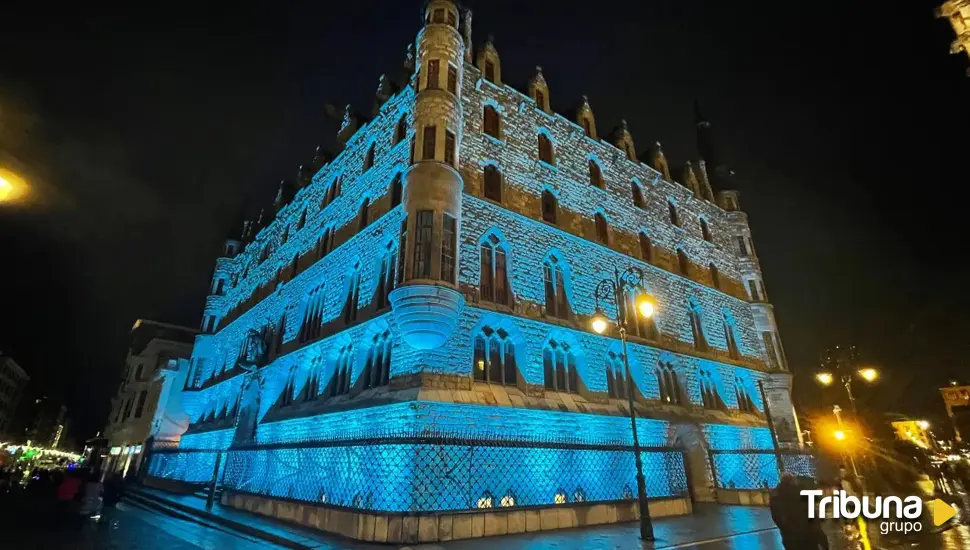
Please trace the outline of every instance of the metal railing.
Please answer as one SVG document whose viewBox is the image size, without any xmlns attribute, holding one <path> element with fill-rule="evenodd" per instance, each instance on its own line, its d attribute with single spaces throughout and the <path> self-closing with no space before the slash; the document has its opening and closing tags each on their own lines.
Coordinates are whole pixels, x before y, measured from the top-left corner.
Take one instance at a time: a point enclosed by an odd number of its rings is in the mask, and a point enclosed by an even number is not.
<svg viewBox="0 0 970 550">
<path fill-rule="evenodd" d="M 815 478 L 816 474 L 816 458 L 813 454 L 798 450 L 710 450 L 711 466 L 716 489 L 764 490 L 774 488 L 778 483 L 782 472 L 790 472 L 796 475 Z"/>
</svg>

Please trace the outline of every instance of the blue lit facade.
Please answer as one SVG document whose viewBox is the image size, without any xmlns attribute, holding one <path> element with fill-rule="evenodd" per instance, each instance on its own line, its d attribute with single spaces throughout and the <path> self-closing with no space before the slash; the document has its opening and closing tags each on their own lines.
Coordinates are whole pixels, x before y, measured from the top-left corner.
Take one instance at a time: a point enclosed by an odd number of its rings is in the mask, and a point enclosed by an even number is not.
<svg viewBox="0 0 970 550">
<path fill-rule="evenodd" d="M 189 423 L 176 452 L 156 455 L 149 474 L 197 483 L 210 479 L 217 451 L 226 451 L 223 484 L 229 490 L 327 506 L 366 510 L 425 512 L 633 499 L 635 483 L 625 391 L 633 388 L 651 498 L 692 495 L 699 500 L 715 499 L 709 450 L 771 450 L 774 446 L 764 413 L 763 383 L 780 443 L 798 442 L 783 354 L 736 192 L 714 192 L 702 162 L 673 176 L 658 146 L 639 160 L 625 123 L 607 140 L 597 138 L 592 112 L 585 100 L 575 121 L 550 112 L 548 85 L 539 71 L 524 93 L 502 83 L 499 56 L 490 42 L 472 53 L 470 17 L 445 0 L 432 0 L 407 65 L 410 77 L 396 90 L 382 77 L 376 114 L 366 122 L 348 109 L 341 132 L 344 148 L 332 160 L 319 157 L 291 191 L 283 185 L 272 213 L 248 225 L 219 258 L 182 398 Z M 628 343 L 633 382 L 625 379 L 617 334 L 597 335 L 589 327 L 597 282 L 633 265 L 645 273 L 645 289 L 658 303 L 654 320 L 640 320 Z M 760 472 L 740 471 L 725 457 L 723 468 L 742 483 L 759 486 L 762 478 L 778 479 L 773 454 Z"/>
</svg>

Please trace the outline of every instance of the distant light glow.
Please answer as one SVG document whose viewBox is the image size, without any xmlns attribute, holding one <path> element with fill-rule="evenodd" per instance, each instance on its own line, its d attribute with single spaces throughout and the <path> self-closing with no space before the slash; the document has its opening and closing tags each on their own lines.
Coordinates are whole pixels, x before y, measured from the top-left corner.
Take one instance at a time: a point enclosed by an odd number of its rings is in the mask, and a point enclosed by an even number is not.
<svg viewBox="0 0 970 550">
<path fill-rule="evenodd" d="M 841 430 L 836 430 L 833 434 L 833 435 L 836 440 L 841 441 L 845 440 L 846 436 L 845 432 Z"/>
<path fill-rule="evenodd" d="M 22 198 L 27 193 L 27 186 L 26 181 L 15 173 L 3 167 L 0 167 L 0 204 L 14 202 Z"/>
<path fill-rule="evenodd" d="M 863 379 L 869 382 L 872 382 L 878 378 L 879 374 L 877 370 L 870 367 L 859 369 L 858 373 Z"/>
<path fill-rule="evenodd" d="M 832 374 L 827 372 L 824 372 L 816 374 L 816 380 L 821 384 L 827 386 L 833 382 L 834 378 Z"/>
<path fill-rule="evenodd" d="M 930 424 L 928 421 L 924 420 L 919 420 L 918 424 L 921 429 L 925 430 L 929 428 Z"/>
</svg>

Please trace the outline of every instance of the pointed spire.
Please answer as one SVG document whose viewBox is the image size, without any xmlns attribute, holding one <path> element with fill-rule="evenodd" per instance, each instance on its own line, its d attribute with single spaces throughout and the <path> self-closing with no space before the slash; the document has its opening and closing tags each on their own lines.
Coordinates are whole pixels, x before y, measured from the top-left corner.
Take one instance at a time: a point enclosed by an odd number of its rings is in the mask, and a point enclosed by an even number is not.
<svg viewBox="0 0 970 550">
<path fill-rule="evenodd" d="M 310 180 L 310 174 L 304 165 L 300 164 L 298 168 L 298 172 L 296 178 L 296 188 L 301 189 L 309 184 Z"/>
<path fill-rule="evenodd" d="M 612 132 L 612 139 L 614 145 L 625 153 L 629 160 L 635 162 L 639 162 L 635 151 L 635 147 L 632 136 L 628 129 L 627 123 L 625 119 L 621 119 L 619 124 Z"/>
<path fill-rule="evenodd" d="M 407 46 L 404 64 L 405 69 L 407 74 L 410 75 L 414 73 L 415 69 L 415 56 L 414 43 L 412 42 Z"/>
<path fill-rule="evenodd" d="M 340 128 L 337 135 L 339 140 L 342 144 L 346 144 L 350 137 L 355 133 L 358 128 L 358 118 L 354 112 L 351 104 L 347 104 L 344 109 Z"/>
<path fill-rule="evenodd" d="M 659 141 L 654 144 L 649 153 L 649 165 L 660 173 L 665 180 L 670 181 L 671 177 L 668 164 L 662 149 L 661 143 Z"/>
<path fill-rule="evenodd" d="M 285 180 L 281 180 L 279 184 L 277 193 L 273 203 L 274 213 L 277 213 L 291 201 L 293 197 L 293 185 Z M 257 223 L 262 227 L 262 217 L 263 213 L 261 209 L 260 216 Z"/>
</svg>

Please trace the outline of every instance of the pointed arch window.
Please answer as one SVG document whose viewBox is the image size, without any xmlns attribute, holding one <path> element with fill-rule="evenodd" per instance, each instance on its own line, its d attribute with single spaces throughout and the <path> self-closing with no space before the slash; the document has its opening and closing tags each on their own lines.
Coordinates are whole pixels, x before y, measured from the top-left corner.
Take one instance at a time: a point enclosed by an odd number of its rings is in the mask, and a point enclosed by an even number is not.
<svg viewBox="0 0 970 550">
<path fill-rule="evenodd" d="M 281 237 L 281 245 L 285 244 L 288 241 L 290 229 L 289 225 L 288 225 L 283 228 L 283 231 Z"/>
<path fill-rule="evenodd" d="M 658 380 L 658 384 L 660 400 L 665 403 L 677 405 L 682 405 L 682 393 L 679 379 L 671 364 L 660 363 L 656 370 L 656 375 Z"/>
<path fill-rule="evenodd" d="M 298 231 L 302 229 L 305 225 L 306 223 L 307 213 L 306 208 L 304 208 L 301 213 L 300 217 L 296 226 L 296 230 Z"/>
<path fill-rule="evenodd" d="M 602 189 L 604 188 L 604 182 L 602 172 L 602 170 L 597 162 L 591 159 L 588 161 L 590 184 L 597 188 Z"/>
<path fill-rule="evenodd" d="M 344 307 L 343 314 L 344 323 L 348 324 L 357 320 L 358 309 L 359 305 L 360 279 L 360 271 L 359 266 L 355 266 L 349 276 L 346 301 Z"/>
<path fill-rule="evenodd" d="M 389 377 L 391 361 L 391 342 L 389 330 L 376 335 L 372 339 L 371 344 L 367 359 L 362 375 L 364 388 L 369 388 L 389 385 Z"/>
<path fill-rule="evenodd" d="M 325 310 L 325 296 L 323 284 L 311 290 L 307 296 L 303 319 L 298 338 L 301 343 L 313 340 L 320 336 Z"/>
<path fill-rule="evenodd" d="M 491 235 L 482 242 L 480 248 L 481 257 L 480 276 L 480 294 L 482 299 L 491 302 L 506 305 L 510 303 L 510 295 L 507 268 L 506 246 L 497 236 Z"/>
<path fill-rule="evenodd" d="M 402 115 L 399 119 L 395 127 L 394 140 L 395 145 L 399 143 L 404 140 L 407 134 L 407 119 L 406 115 Z"/>
<path fill-rule="evenodd" d="M 284 313 L 280 320 L 277 328 L 274 335 L 275 339 L 273 347 L 275 355 L 279 355 L 281 353 L 284 341 L 285 334 L 286 328 L 286 314 Z"/>
<path fill-rule="evenodd" d="M 549 256 L 544 263 L 544 276 L 545 306 L 546 314 L 550 316 L 565 320 L 571 318 L 571 310 L 565 290 L 566 285 L 565 274 L 563 266 L 559 259 L 554 256 Z"/>
<path fill-rule="evenodd" d="M 338 353 L 331 379 L 328 385 L 328 392 L 330 397 L 349 393 L 351 379 L 353 372 L 353 347 L 349 344 L 342 347 Z"/>
<path fill-rule="evenodd" d="M 557 224 L 558 212 L 558 202 L 554 194 L 548 190 L 543 190 L 541 197 L 541 209 L 543 221 L 553 224 Z"/>
<path fill-rule="evenodd" d="M 489 164 L 484 167 L 483 188 L 483 194 L 485 198 L 498 202 L 502 202 L 502 175 L 498 168 L 494 165 Z"/>
<path fill-rule="evenodd" d="M 670 222 L 674 225 L 680 227 L 680 220 L 676 205 L 672 201 L 668 201 L 668 210 Z"/>
<path fill-rule="evenodd" d="M 291 404 L 293 400 L 295 390 L 296 370 L 295 365 L 290 368 L 287 380 L 284 386 L 280 400 L 280 405 L 285 407 Z"/>
<path fill-rule="evenodd" d="M 515 356 L 514 344 L 508 333 L 503 329 L 494 330 L 486 325 L 475 337 L 472 370 L 474 380 L 483 382 L 513 386 L 517 385 L 517 368 Z"/>
<path fill-rule="evenodd" d="M 341 174 L 335 178 L 327 189 L 321 202 L 321 210 L 333 202 L 341 193 L 343 175 Z"/>
<path fill-rule="evenodd" d="M 369 198 L 365 198 L 360 207 L 358 216 L 359 220 L 359 224 L 358 231 L 365 229 L 369 223 L 369 210 L 370 200 Z"/>
<path fill-rule="evenodd" d="M 544 133 L 538 133 L 538 144 L 539 160 L 548 164 L 553 165 L 555 164 L 554 149 L 552 142 L 548 136 Z"/>
<path fill-rule="evenodd" d="M 605 217 L 602 213 L 597 212 L 594 216 L 595 229 L 596 233 L 596 237 L 599 242 L 605 245 L 609 245 L 609 230 L 607 221 Z"/>
<path fill-rule="evenodd" d="M 376 306 L 378 310 L 382 310 L 390 305 L 388 296 L 395 287 L 396 281 L 398 280 L 397 271 L 399 262 L 398 257 L 398 250 L 394 243 L 389 243 L 385 249 L 379 268 L 378 282 L 375 300 Z"/>
<path fill-rule="evenodd" d="M 709 347 L 703 330 L 702 313 L 701 306 L 695 301 L 691 299 L 688 304 L 688 308 L 689 320 L 695 348 L 701 351 L 706 351 Z"/>
<path fill-rule="evenodd" d="M 653 245 L 651 239 L 642 231 L 639 235 L 639 243 L 641 258 L 648 263 L 652 263 L 653 259 Z"/>
<path fill-rule="evenodd" d="M 735 334 L 735 324 L 733 318 L 726 312 L 722 312 L 722 324 L 724 332 L 725 340 L 730 357 L 734 359 L 740 359 L 741 355 Z"/>
<path fill-rule="evenodd" d="M 316 255 L 318 260 L 326 256 L 331 251 L 333 246 L 334 232 L 332 228 L 328 227 L 324 231 L 321 237 L 318 239 L 316 247 Z"/>
<path fill-rule="evenodd" d="M 291 263 L 290 270 L 290 280 L 295 279 L 299 272 L 299 256 L 297 253 L 293 258 Z"/>
<path fill-rule="evenodd" d="M 363 167 L 363 171 L 365 172 L 371 168 L 372 168 L 375 162 L 376 150 L 376 144 L 372 143 L 369 147 L 365 156 Z"/>
<path fill-rule="evenodd" d="M 607 356 L 606 371 L 608 395 L 614 398 L 626 398 L 628 389 L 627 386 L 626 371 L 623 361 L 622 354 L 610 350 Z"/>
<path fill-rule="evenodd" d="M 558 342 L 551 339 L 545 346 L 543 350 L 544 382 L 545 388 L 550 390 L 573 393 L 578 393 L 578 374 L 574 354 L 568 344 Z"/>
<path fill-rule="evenodd" d="M 304 401 L 309 401 L 316 400 L 319 395 L 320 372 L 322 368 L 323 359 L 320 357 L 316 357 L 311 362 L 306 381 L 304 385 L 303 396 Z"/>
<path fill-rule="evenodd" d="M 703 369 L 699 371 L 701 397 L 703 407 L 709 409 L 720 409 L 720 398 L 719 393 L 711 372 Z"/>
<path fill-rule="evenodd" d="M 646 209 L 646 203 L 643 191 L 639 184 L 635 180 L 631 184 L 632 191 L 632 195 L 634 206 L 641 209 Z"/>
<path fill-rule="evenodd" d="M 702 232 L 703 239 L 708 242 L 713 242 L 713 237 L 709 225 L 705 219 L 701 218 L 700 221 L 700 225 Z"/>
<path fill-rule="evenodd" d="M 752 400 L 748 391 L 744 380 L 739 377 L 735 377 L 735 389 L 738 409 L 743 412 L 747 412 L 752 413 L 757 412 L 757 408 Z"/>
<path fill-rule="evenodd" d="M 402 200 L 403 191 L 402 178 L 400 172 L 393 177 L 390 187 L 390 205 L 392 209 L 401 204 Z"/>
<path fill-rule="evenodd" d="M 501 139 L 501 121 L 499 113 L 493 105 L 486 105 L 483 112 L 483 130 L 485 134 L 497 139 Z"/>
<path fill-rule="evenodd" d="M 688 258 L 686 254 L 682 249 L 677 249 L 678 266 L 678 270 L 681 275 L 685 276 L 689 276 L 689 271 L 690 263 Z"/>
<path fill-rule="evenodd" d="M 717 289 L 720 289 L 721 285 L 720 284 L 720 277 L 719 272 L 716 266 L 712 263 L 708 265 L 712 284 L 712 286 Z"/>
</svg>

